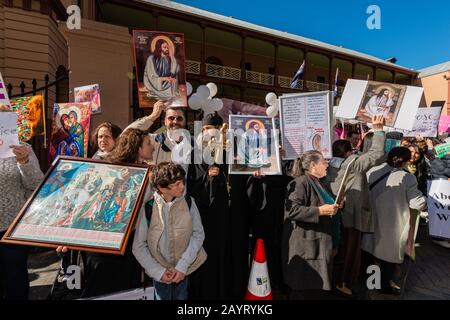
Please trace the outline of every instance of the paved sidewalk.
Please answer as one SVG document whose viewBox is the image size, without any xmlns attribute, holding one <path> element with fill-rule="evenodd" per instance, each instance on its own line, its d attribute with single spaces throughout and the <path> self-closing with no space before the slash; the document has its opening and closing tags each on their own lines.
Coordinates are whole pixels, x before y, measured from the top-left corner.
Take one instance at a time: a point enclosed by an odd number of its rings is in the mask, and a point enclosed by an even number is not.
<svg viewBox="0 0 450 320">
<path fill-rule="evenodd" d="M 30 300 L 45 300 L 49 295 L 58 270 L 60 265 L 60 260 L 55 251 L 51 250 L 52 251 L 45 251 L 33 253 L 30 253 L 28 263 L 30 286 L 30 294 L 29 296 Z"/>
<path fill-rule="evenodd" d="M 399 297 L 390 295 L 386 295 L 371 291 L 369 294 L 370 299 L 377 300 L 450 300 L 450 249 L 442 247 L 432 242 L 428 234 L 428 226 L 420 226 L 416 242 L 416 262 L 411 262 L 409 266 L 409 272 L 406 281 L 406 285 L 404 295 Z"/>
</svg>

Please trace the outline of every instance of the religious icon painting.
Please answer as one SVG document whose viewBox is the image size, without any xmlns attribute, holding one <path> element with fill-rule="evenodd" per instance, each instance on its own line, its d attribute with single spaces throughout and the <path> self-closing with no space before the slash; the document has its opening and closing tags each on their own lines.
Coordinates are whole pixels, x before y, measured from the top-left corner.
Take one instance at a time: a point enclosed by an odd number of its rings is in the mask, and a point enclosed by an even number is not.
<svg viewBox="0 0 450 320">
<path fill-rule="evenodd" d="M 22 142 L 27 142 L 32 138 L 38 136 L 45 136 L 46 132 L 45 125 L 45 112 L 43 96 L 41 95 L 35 95 L 37 96 L 19 97 L 10 99 L 11 110 L 17 113 L 18 116 L 17 121 L 19 132 L 19 140 Z"/>
<path fill-rule="evenodd" d="M 116 254 L 123 254 L 137 215 L 140 210 L 142 200 L 146 191 L 149 170 L 148 166 L 123 164 L 113 164 L 103 161 L 70 157 L 58 157 L 40 185 L 22 209 L 6 233 L 2 241 L 8 243 L 53 248 L 66 245 L 69 249 Z"/>
<path fill-rule="evenodd" d="M 59 155 L 64 156 L 87 157 L 87 152 L 89 137 L 89 132 L 91 113 L 91 105 L 88 101 L 84 103 L 72 103 L 54 104 L 52 130 L 49 149 L 50 161 L 52 161 Z"/>
<path fill-rule="evenodd" d="M 372 81 L 369 81 L 367 85 L 366 90 L 356 117 L 356 119 L 365 122 L 370 122 L 372 117 L 376 115 L 383 115 L 386 120 L 386 126 L 392 127 L 396 121 L 406 90 L 406 86 Z"/>
<path fill-rule="evenodd" d="M 159 100 L 165 101 L 168 106 L 175 107 L 188 107 L 187 96 L 185 66 L 184 35 L 180 33 L 169 33 L 156 31 L 134 30 L 133 35 L 136 71 L 136 78 L 139 101 L 139 107 L 144 108 L 153 107 L 154 103 Z"/>
<path fill-rule="evenodd" d="M 91 110 L 92 114 L 97 114 L 101 113 L 100 89 L 100 88 L 99 84 L 95 84 L 91 85 L 74 88 L 74 92 L 75 100 L 74 100 L 76 103 L 89 102 L 91 103 Z"/>
<path fill-rule="evenodd" d="M 276 129 L 274 119 L 269 117 L 244 115 L 229 115 L 229 123 L 230 131 L 233 135 L 232 139 L 231 156 L 231 160 L 229 164 L 229 174 L 245 174 L 250 175 L 257 171 L 264 175 L 281 175 L 281 167 L 278 130 Z"/>
</svg>

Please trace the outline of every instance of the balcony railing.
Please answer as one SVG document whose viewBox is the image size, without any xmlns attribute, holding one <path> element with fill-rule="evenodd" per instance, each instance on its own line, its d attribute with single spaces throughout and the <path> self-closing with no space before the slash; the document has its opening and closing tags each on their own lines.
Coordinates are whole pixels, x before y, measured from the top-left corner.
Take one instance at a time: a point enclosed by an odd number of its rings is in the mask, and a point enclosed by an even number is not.
<svg viewBox="0 0 450 320">
<path fill-rule="evenodd" d="M 186 73 L 196 74 L 200 74 L 201 67 L 201 63 L 197 61 L 187 60 L 186 61 Z"/>
<path fill-rule="evenodd" d="M 306 86 L 309 91 L 325 91 L 329 90 L 329 85 L 327 84 L 314 82 L 312 81 L 306 81 Z"/>
<path fill-rule="evenodd" d="M 206 75 L 212 77 L 220 78 L 239 81 L 241 80 L 241 69 L 237 68 L 205 63 Z M 246 71 L 246 82 L 261 84 L 269 86 L 274 86 L 275 75 L 251 71 Z M 306 81 L 299 79 L 295 88 L 296 90 L 320 91 L 325 91 L 329 90 L 329 85 L 325 83 L 320 83 L 312 81 Z M 186 60 L 186 73 L 195 74 L 201 74 L 201 61 Z M 284 76 L 278 76 L 278 83 L 281 88 L 290 88 L 292 78 Z M 345 87 L 340 86 L 337 93 L 341 96 Z"/>
<path fill-rule="evenodd" d="M 246 80 L 249 82 L 255 83 L 272 86 L 274 85 L 274 75 L 263 73 L 252 71 L 246 71 Z"/>
<path fill-rule="evenodd" d="M 209 64 L 205 64 L 206 66 L 206 73 L 208 76 L 221 78 L 233 80 L 240 80 L 241 78 L 241 69 L 237 68 L 220 66 L 220 65 Z"/>
<path fill-rule="evenodd" d="M 291 84 L 292 78 L 283 76 L 278 76 L 278 80 L 279 84 L 280 87 L 289 88 L 291 88 Z M 295 88 L 296 89 L 303 90 L 303 80 L 299 79 Z"/>
</svg>

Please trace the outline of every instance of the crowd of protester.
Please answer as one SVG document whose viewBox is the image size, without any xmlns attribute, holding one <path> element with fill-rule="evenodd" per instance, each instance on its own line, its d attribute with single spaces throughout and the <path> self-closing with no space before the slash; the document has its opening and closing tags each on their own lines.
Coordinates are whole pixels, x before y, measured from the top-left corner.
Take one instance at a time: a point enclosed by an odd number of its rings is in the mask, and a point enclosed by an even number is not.
<svg viewBox="0 0 450 320">
<path fill-rule="evenodd" d="M 81 257 L 83 268 L 83 282 L 80 298 L 87 298 L 139 287 L 145 279 L 152 280 L 156 299 L 169 300 L 242 299 L 246 291 L 249 272 L 249 256 L 258 238 L 263 239 L 266 247 L 269 276 L 273 290 L 290 299 L 328 299 L 333 291 L 348 297 L 355 296 L 365 285 L 366 266 L 374 264 L 381 267 L 382 292 L 399 294 L 401 290 L 397 269 L 411 253 L 407 250 L 415 235 L 411 230 L 420 217 L 426 222 L 427 180 L 450 178 L 450 155 L 438 159 L 433 150 L 435 145 L 444 143 L 445 135 L 435 139 L 403 138 L 397 133 L 385 133 L 383 116 L 374 116 L 369 132 L 350 131 L 346 139 L 337 139 L 332 146 L 333 157 L 327 161 L 319 151 L 307 151 L 296 161 L 282 161 L 283 174 L 279 176 L 264 176 L 257 170 L 251 175 L 229 175 L 227 165 L 220 163 L 174 163 L 171 151 L 186 138 L 191 143 L 209 144 L 211 129 L 220 129 L 224 121 L 217 115 L 209 115 L 203 119 L 202 137 L 196 140 L 178 133 L 178 129 L 186 128 L 186 114 L 182 109 L 166 108 L 163 102 L 157 102 L 151 115 L 138 120 L 123 130 L 111 123 L 101 123 L 94 132 L 90 156 L 114 163 L 146 164 L 151 167 L 150 179 L 135 226 L 123 256 L 71 251 L 63 245 L 56 250 L 63 259 L 63 271 L 76 260 L 73 256 Z M 44 178 L 30 145 L 13 146 L 14 158 L 0 159 L 0 237 L 5 232 L 32 192 Z M 28 248 L 0 243 L 0 299 L 27 299 L 29 286 L 27 267 Z M 149 130 L 162 113 L 166 132 L 151 135 Z M 342 202 L 336 202 L 340 187 L 345 177 L 345 192 Z M 398 146 L 386 151 L 386 139 L 398 140 Z"/>
</svg>

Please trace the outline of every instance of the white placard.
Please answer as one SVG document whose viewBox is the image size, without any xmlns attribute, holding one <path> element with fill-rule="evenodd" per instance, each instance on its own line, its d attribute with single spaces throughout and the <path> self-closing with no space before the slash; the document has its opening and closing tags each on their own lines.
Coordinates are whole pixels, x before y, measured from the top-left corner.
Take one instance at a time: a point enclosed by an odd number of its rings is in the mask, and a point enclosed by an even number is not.
<svg viewBox="0 0 450 320">
<path fill-rule="evenodd" d="M 450 180 L 435 180 L 433 181 L 429 181 L 428 186 L 428 202 L 429 234 L 433 236 L 450 239 Z"/>
<path fill-rule="evenodd" d="M 12 145 L 19 145 L 18 135 L 17 118 L 17 114 L 14 112 L 0 112 L 0 158 L 7 158 L 15 156 L 12 151 L 10 147 Z"/>
<path fill-rule="evenodd" d="M 355 119 L 359 107 L 364 96 L 365 91 L 369 81 L 358 80 L 352 79 L 348 79 L 341 98 L 340 103 L 337 109 L 336 117 L 346 119 Z"/>
<path fill-rule="evenodd" d="M 415 119 L 412 115 L 416 115 L 423 93 L 423 88 L 417 87 L 407 86 L 405 95 L 398 114 L 394 127 L 406 130 L 413 130 Z"/>
<path fill-rule="evenodd" d="M 412 131 L 404 130 L 402 131 L 405 137 L 416 137 L 419 133 L 423 137 L 436 137 L 438 133 L 438 128 L 440 117 L 442 111 L 442 107 L 431 107 L 429 108 L 419 108 L 416 113 L 415 120 Z"/>
<path fill-rule="evenodd" d="M 284 95 L 280 97 L 280 118 L 282 143 L 285 153 L 284 160 L 291 160 L 299 158 L 305 152 L 311 150 L 320 150 L 325 158 L 332 158 L 331 143 L 331 114 L 330 110 L 331 92 L 325 91 L 323 92 L 304 93 L 292 95 Z"/>
<path fill-rule="evenodd" d="M 423 93 L 423 88 L 419 87 L 407 86 L 389 83 L 385 83 L 352 79 L 348 79 L 336 115 L 337 118 L 350 119 L 359 119 L 363 118 L 362 122 L 368 122 L 371 116 L 375 114 L 384 114 L 387 118 L 387 126 L 407 130 L 412 130 L 414 125 L 415 115 L 420 103 Z M 382 98 L 382 92 L 386 92 L 386 96 Z"/>
<path fill-rule="evenodd" d="M 0 72 L 0 105 L 4 105 L 10 109 L 11 109 L 10 101 L 8 96 L 6 84 L 5 84 L 1 74 Z"/>
</svg>

